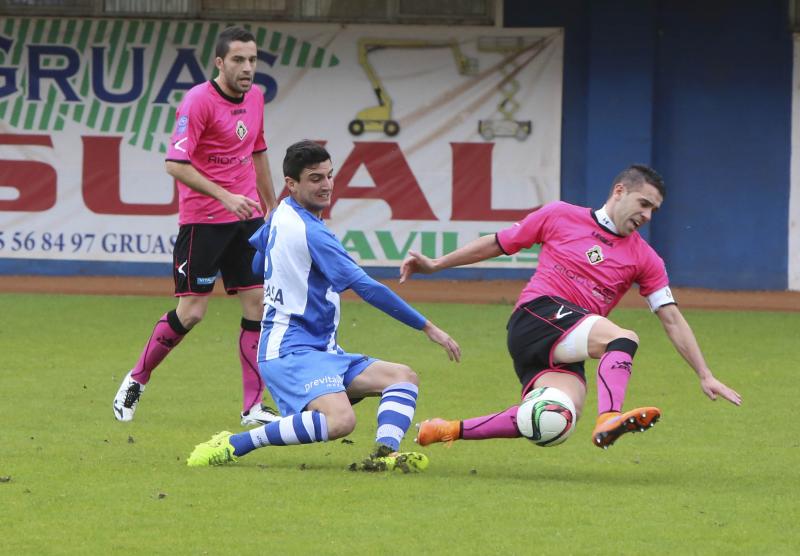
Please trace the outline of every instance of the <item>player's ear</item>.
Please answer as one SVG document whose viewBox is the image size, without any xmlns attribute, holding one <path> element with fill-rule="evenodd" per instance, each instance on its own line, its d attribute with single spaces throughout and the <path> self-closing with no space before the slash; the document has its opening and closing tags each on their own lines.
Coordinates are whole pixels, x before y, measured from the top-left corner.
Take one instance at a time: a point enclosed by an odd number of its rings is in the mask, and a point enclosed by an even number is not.
<svg viewBox="0 0 800 556">
<path fill-rule="evenodd" d="M 296 183 L 291 177 L 287 176 L 286 175 L 284 179 L 285 181 L 285 185 L 291 194 L 295 191 Z"/>
</svg>

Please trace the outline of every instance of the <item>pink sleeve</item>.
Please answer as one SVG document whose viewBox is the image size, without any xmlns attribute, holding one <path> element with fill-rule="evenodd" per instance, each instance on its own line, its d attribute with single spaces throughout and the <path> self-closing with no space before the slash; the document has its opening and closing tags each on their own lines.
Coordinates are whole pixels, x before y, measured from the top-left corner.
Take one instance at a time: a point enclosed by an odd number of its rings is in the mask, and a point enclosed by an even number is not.
<svg viewBox="0 0 800 556">
<path fill-rule="evenodd" d="M 509 227 L 499 231 L 497 234 L 497 240 L 501 248 L 505 254 L 510 255 L 516 253 L 522 249 L 529 248 L 534 244 L 543 242 L 544 232 L 548 225 L 550 217 L 557 209 L 559 202 L 555 202 L 543 206 L 529 213 L 525 218 Z"/>
<path fill-rule="evenodd" d="M 640 271 L 636 281 L 639 285 L 639 292 L 644 298 L 652 293 L 669 285 L 669 281 L 664 261 L 656 253 L 654 249 L 643 241 L 645 247 Z"/>
<path fill-rule="evenodd" d="M 202 101 L 203 96 L 187 94 L 176 113 L 176 126 L 172 136 L 166 158 L 168 160 L 190 162 L 196 146 L 205 127 L 207 110 Z"/>
</svg>

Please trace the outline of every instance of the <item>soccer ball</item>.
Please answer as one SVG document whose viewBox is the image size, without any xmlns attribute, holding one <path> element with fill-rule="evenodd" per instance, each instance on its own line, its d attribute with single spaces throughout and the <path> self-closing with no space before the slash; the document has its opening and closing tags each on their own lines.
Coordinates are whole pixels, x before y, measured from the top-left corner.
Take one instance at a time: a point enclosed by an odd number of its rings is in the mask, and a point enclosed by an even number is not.
<svg viewBox="0 0 800 556">
<path fill-rule="evenodd" d="M 572 400 L 562 391 L 552 387 L 541 387 L 530 391 L 524 398 L 517 411 L 517 426 L 522 435 L 536 444 L 544 447 L 557 445 L 565 441 L 573 431 L 576 419 L 576 411 Z"/>
</svg>

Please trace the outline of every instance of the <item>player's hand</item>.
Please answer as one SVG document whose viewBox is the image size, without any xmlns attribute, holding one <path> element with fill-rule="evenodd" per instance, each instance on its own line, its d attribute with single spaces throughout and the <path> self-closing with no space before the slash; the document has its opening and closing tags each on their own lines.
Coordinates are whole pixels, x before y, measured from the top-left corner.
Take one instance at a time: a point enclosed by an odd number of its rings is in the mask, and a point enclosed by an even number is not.
<svg viewBox="0 0 800 556">
<path fill-rule="evenodd" d="M 430 340 L 442 346 L 447 353 L 450 360 L 458 362 L 460 361 L 461 353 L 460 346 L 445 332 L 429 321 L 427 321 L 423 329 L 423 330 Z"/>
<path fill-rule="evenodd" d="M 399 282 L 403 283 L 406 279 L 410 278 L 412 274 L 417 273 L 429 274 L 434 272 L 435 268 L 433 260 L 417 251 L 410 250 L 401 264 L 400 269 L 400 277 Z"/>
<path fill-rule="evenodd" d="M 251 218 L 255 212 L 260 210 L 260 203 L 246 196 L 238 194 L 230 194 L 223 199 L 221 201 L 226 210 L 236 215 L 239 220 L 247 220 Z"/>
<path fill-rule="evenodd" d="M 701 380 L 701 387 L 703 391 L 711 400 L 716 401 L 718 395 L 738 406 L 742 404 L 742 397 L 734 390 L 730 388 L 712 376 L 710 376 Z"/>
</svg>

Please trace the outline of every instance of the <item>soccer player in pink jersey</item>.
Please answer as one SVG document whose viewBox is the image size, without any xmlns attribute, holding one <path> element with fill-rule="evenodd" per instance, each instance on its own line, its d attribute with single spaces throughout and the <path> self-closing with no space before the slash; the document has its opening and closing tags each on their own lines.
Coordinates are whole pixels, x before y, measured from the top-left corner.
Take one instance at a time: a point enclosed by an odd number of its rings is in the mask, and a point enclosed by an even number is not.
<svg viewBox="0 0 800 556">
<path fill-rule="evenodd" d="M 695 336 L 677 306 L 671 292 L 664 262 L 639 234 L 637 229 L 649 221 L 664 201 L 664 180 L 648 166 L 632 165 L 616 177 L 605 205 L 597 211 L 557 201 L 542 207 L 509 228 L 478 239 L 440 258 L 431 259 L 411 250 L 401 265 L 401 283 L 415 273 L 430 273 L 517 252 L 536 244 L 541 244 L 538 268 L 522 291 L 508 323 L 507 345 L 525 396 L 532 389 L 547 386 L 562 390 L 573 400 L 579 418 L 586 399 L 585 359 L 600 359 L 597 372 L 598 416 L 591 441 L 600 448 L 610 447 L 623 433 L 645 431 L 656 423 L 661 414 L 657 407 L 645 407 L 623 412 L 622 408 L 639 340 L 635 332 L 616 325 L 606 316 L 635 282 L 660 321 L 672 343 L 697 374 L 702 391 L 713 401 L 719 396 L 738 406 L 742 402 L 739 394 L 715 378 L 706 363 Z M 521 437 L 516 423 L 517 405 L 500 412 L 471 419 L 447 421 L 437 418 L 420 423 L 417 440 L 422 446 L 435 442 Z"/>
<path fill-rule="evenodd" d="M 221 274 L 226 293 L 238 295 L 243 310 L 238 342 L 243 384 L 243 409 L 241 415 L 242 425 L 260 425 L 279 419 L 275 411 L 261 405 L 264 386 L 258 370 L 257 351 L 263 307 L 263 277 L 251 271 L 251 263 L 255 251 L 248 240 L 264 221 L 264 215 L 277 205 L 270 172 L 264 137 L 264 101 L 259 89 L 252 90 L 257 58 L 256 38 L 242 27 L 229 27 L 221 32 L 217 40 L 215 64 L 220 73 L 215 79 L 196 85 L 187 92 L 176 113 L 176 125 L 166 159 L 166 172 L 177 181 L 179 193 L 179 231 L 173 253 L 173 275 L 178 308 L 164 314 L 157 323 L 136 364 L 123 380 L 113 402 L 114 416 L 121 421 L 132 420 L 141 395 L 155 368 L 204 317 L 217 275 Z"/>
</svg>

